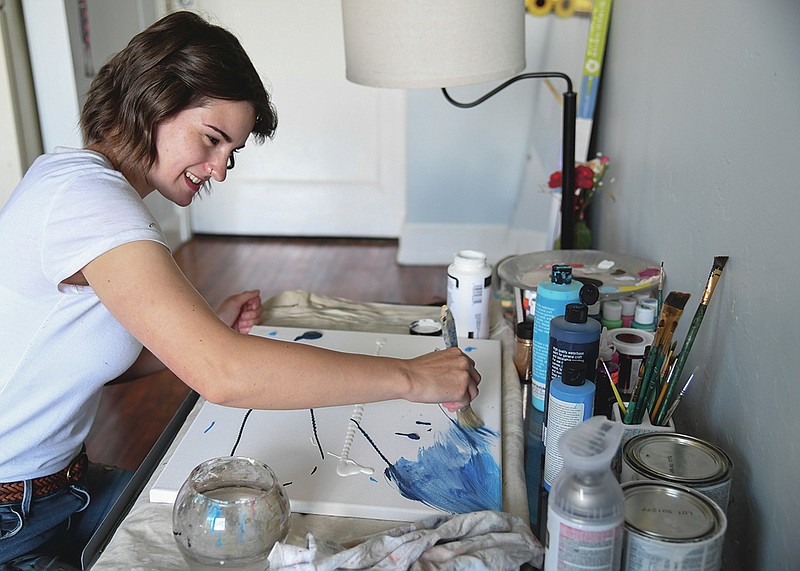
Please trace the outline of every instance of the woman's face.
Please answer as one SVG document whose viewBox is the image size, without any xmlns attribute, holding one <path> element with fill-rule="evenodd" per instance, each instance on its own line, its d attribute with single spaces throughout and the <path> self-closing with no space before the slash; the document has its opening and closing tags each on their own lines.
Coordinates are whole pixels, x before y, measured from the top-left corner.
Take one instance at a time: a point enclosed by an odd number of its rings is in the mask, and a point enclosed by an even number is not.
<svg viewBox="0 0 800 571">
<path fill-rule="evenodd" d="M 144 196 L 155 188 L 167 199 L 181 206 L 188 206 L 196 194 L 208 180 L 225 181 L 229 157 L 243 147 L 255 123 L 255 113 L 250 103 L 241 101 L 211 100 L 203 106 L 185 109 L 157 126 L 155 132 L 157 159 L 145 176 Z"/>
</svg>

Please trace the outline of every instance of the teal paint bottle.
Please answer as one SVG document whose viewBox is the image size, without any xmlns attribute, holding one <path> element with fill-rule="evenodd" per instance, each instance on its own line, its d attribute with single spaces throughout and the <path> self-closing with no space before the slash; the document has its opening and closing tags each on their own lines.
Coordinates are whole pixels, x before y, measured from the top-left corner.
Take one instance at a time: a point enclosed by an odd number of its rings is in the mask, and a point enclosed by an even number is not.
<svg viewBox="0 0 800 571">
<path fill-rule="evenodd" d="M 554 264 L 551 269 L 551 280 L 542 280 L 537 286 L 534 313 L 534 324 L 532 358 L 532 400 L 534 408 L 540 411 L 544 411 L 545 406 L 547 375 L 548 357 L 550 335 L 550 323 L 553 318 L 564 315 L 567 304 L 579 302 L 582 283 L 572 280 L 572 267 L 564 264 Z"/>
</svg>

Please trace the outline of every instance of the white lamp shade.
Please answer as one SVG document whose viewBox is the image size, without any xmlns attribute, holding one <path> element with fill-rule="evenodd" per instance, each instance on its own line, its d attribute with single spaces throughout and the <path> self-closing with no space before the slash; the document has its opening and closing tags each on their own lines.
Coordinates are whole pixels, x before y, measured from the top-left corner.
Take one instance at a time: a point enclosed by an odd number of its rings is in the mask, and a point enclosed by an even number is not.
<svg viewBox="0 0 800 571">
<path fill-rule="evenodd" d="M 524 0 L 342 0 L 347 80 L 374 87 L 411 88 L 449 87 L 511 77 L 525 68 L 524 38 Z"/>
</svg>

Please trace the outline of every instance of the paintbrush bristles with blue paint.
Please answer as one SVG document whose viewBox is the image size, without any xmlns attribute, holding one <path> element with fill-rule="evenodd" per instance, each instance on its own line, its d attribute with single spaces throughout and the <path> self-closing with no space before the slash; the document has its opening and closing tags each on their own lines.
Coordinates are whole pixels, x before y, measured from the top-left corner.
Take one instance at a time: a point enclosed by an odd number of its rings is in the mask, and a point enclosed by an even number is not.
<svg viewBox="0 0 800 571">
<path fill-rule="evenodd" d="M 456 328 L 454 319 L 447 305 L 443 305 L 441 311 L 441 316 L 442 332 L 446 348 L 458 347 L 458 342 Z M 484 425 L 483 421 L 478 417 L 469 404 L 467 406 L 457 411 L 457 420 L 462 427 L 469 429 L 479 429 Z"/>
</svg>

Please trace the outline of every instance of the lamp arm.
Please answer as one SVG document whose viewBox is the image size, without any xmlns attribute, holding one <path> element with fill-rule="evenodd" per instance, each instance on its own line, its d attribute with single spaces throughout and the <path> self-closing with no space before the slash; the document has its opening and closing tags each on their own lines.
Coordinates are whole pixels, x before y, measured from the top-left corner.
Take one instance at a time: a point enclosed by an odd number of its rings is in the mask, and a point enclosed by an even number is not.
<svg viewBox="0 0 800 571">
<path fill-rule="evenodd" d="M 479 98 L 471 102 L 460 102 L 453 99 L 444 87 L 442 89 L 443 95 L 448 102 L 459 108 L 469 108 L 477 106 L 515 82 L 525 79 L 560 78 L 566 82 L 567 90 L 563 94 L 562 161 L 565 165 L 572 163 L 573 168 L 562 168 L 561 234 L 561 249 L 573 249 L 574 245 L 575 221 L 573 200 L 565 200 L 564 189 L 574 189 L 568 192 L 571 198 L 575 188 L 575 150 L 576 138 L 575 131 L 577 111 L 577 97 L 572 88 L 572 81 L 566 74 L 559 72 L 531 72 L 518 75 L 508 80 Z"/>
</svg>

